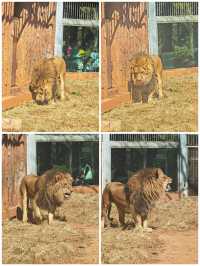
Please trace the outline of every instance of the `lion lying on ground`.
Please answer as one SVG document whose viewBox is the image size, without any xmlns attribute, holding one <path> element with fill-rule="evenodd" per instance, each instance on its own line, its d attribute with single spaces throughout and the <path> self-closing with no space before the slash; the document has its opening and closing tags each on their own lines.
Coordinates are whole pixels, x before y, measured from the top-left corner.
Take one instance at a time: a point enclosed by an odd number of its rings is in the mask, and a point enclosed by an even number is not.
<svg viewBox="0 0 200 266">
<path fill-rule="evenodd" d="M 162 78 L 162 74 L 163 68 L 161 60 L 159 56 L 139 55 L 134 57 L 133 58 L 130 62 L 129 66 L 130 74 L 130 81 L 132 85 L 132 98 L 134 102 L 147 102 L 151 100 L 153 97 L 163 98 Z"/>
<path fill-rule="evenodd" d="M 30 175 L 23 178 L 20 185 L 20 192 L 22 200 L 23 220 L 24 223 L 28 221 L 28 217 L 27 213 L 29 205 L 29 201 L 31 201 L 33 210 L 34 218 L 36 223 L 41 223 L 42 219 L 42 214 L 41 216 L 40 208 L 48 211 L 48 223 L 51 224 L 53 220 L 53 216 L 55 212 L 57 207 L 61 206 L 64 202 L 64 200 L 69 198 L 72 192 L 72 183 L 73 179 L 69 173 L 65 173 L 59 170 L 52 169 L 47 171 L 41 176 L 36 176 Z"/>
<path fill-rule="evenodd" d="M 154 206 L 156 201 L 165 193 L 167 187 L 172 181 L 171 177 L 166 176 L 160 168 L 146 168 L 137 172 L 130 177 L 126 185 L 118 182 L 112 182 L 107 184 L 103 192 L 102 199 L 102 216 L 104 219 L 104 224 L 105 228 L 109 224 L 111 207 L 112 201 L 116 206 L 118 211 L 120 224 L 125 226 L 125 213 L 131 213 L 133 218 L 134 223 L 136 228 L 141 228 L 147 231 L 151 231 L 151 228 L 148 228 L 148 218 L 151 210 Z"/>
<path fill-rule="evenodd" d="M 34 100 L 39 104 L 48 104 L 53 99 L 55 103 L 58 98 L 63 101 L 65 98 L 65 89 L 64 80 L 66 69 L 66 65 L 64 59 L 57 57 L 53 57 L 55 58 L 43 59 L 36 65 L 34 67 L 32 72 L 31 81 L 29 88 L 30 91 L 32 95 L 33 100 Z"/>
</svg>

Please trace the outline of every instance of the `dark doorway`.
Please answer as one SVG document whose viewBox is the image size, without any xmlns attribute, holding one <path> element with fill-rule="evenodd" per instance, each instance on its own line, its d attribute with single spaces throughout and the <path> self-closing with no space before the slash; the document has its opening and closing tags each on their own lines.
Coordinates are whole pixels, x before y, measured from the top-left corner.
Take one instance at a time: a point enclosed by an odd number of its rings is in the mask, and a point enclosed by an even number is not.
<svg viewBox="0 0 200 266">
<path fill-rule="evenodd" d="M 99 146 L 97 142 L 37 142 L 36 150 L 37 154 L 37 174 L 40 175 L 44 173 L 47 170 L 54 167 L 67 171 L 71 172 L 73 177 L 79 177 L 82 169 L 86 163 L 90 165 L 92 169 L 93 179 L 93 184 L 98 184 L 99 180 Z"/>
<path fill-rule="evenodd" d="M 162 169 L 166 174 L 173 178 L 173 182 L 171 187 L 173 191 L 177 191 L 177 182 L 178 184 L 177 175 L 177 149 L 169 148 L 171 149 L 163 148 L 156 148 L 154 149 L 150 148 L 146 149 L 138 148 L 113 148 L 111 152 L 111 157 L 112 177 L 112 181 L 119 181 L 125 183 L 128 179 L 132 172 L 135 172 L 143 168 L 148 167 L 158 167 Z"/>
</svg>

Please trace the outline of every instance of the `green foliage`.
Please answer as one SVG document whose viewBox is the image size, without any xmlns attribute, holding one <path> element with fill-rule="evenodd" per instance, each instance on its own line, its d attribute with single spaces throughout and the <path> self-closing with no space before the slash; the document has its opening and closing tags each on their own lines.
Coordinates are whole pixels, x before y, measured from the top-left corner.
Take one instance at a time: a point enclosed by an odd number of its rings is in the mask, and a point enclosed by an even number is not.
<svg viewBox="0 0 200 266">
<path fill-rule="evenodd" d="M 184 15 L 190 15 L 194 14 L 192 12 L 192 4 L 194 3 L 184 2 L 185 3 L 181 2 L 174 2 L 176 3 L 172 3 L 172 7 L 175 9 L 177 9 L 180 13 L 184 13 Z"/>
<path fill-rule="evenodd" d="M 177 62 L 182 63 L 182 64 L 191 62 L 193 59 L 193 51 L 191 49 L 186 46 L 175 46 L 174 53 L 174 60 Z"/>
</svg>

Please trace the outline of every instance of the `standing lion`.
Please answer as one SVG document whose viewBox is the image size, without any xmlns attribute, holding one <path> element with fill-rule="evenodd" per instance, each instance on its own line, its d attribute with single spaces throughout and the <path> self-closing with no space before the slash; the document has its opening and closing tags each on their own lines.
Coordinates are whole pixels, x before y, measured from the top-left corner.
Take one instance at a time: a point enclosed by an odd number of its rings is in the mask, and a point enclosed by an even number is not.
<svg viewBox="0 0 200 266">
<path fill-rule="evenodd" d="M 104 227 L 108 226 L 109 220 L 111 220 L 110 214 L 112 203 L 116 205 L 118 211 L 120 224 L 123 226 L 125 225 L 125 213 L 131 213 L 135 224 L 136 228 L 144 229 L 146 231 L 151 231 L 151 228 L 148 227 L 148 221 L 149 215 L 152 209 L 155 205 L 155 202 L 159 200 L 165 192 L 168 186 L 172 181 L 171 177 L 166 176 L 160 168 L 145 168 L 133 174 L 128 180 L 127 184 L 123 184 L 119 182 L 112 182 L 107 184 L 103 192 L 102 199 L 102 218 L 104 218 Z"/>
<path fill-rule="evenodd" d="M 61 98 L 59 99 L 63 100 L 65 99 L 65 88 L 64 81 L 66 69 L 66 65 L 64 59 L 62 58 L 56 57 L 52 57 L 54 58 L 43 59 L 37 64 L 34 67 L 32 72 L 31 81 L 29 88 L 30 91 L 32 95 L 33 100 L 34 100 L 39 104 L 47 104 L 52 100 L 56 101 L 57 98 Z"/>
<path fill-rule="evenodd" d="M 154 97 L 158 97 L 159 99 L 163 97 L 163 90 L 162 77 L 163 67 L 162 62 L 159 56 L 141 55 L 139 55 L 134 57 L 130 60 L 129 67 L 130 75 L 130 79 L 132 86 L 132 97 L 134 102 L 142 102 L 144 103 L 149 101 Z"/>
<path fill-rule="evenodd" d="M 62 172 L 55 169 L 47 170 L 42 176 L 36 176 L 30 175 L 23 178 L 20 185 L 20 192 L 22 200 L 23 222 L 27 222 L 28 218 L 27 211 L 29 206 L 29 202 L 31 201 L 33 210 L 33 212 L 36 223 L 40 223 L 42 220 L 42 216 L 40 212 L 40 208 L 48 211 L 48 223 L 51 224 L 53 220 L 53 217 L 57 207 L 61 206 L 64 202 L 64 200 L 69 198 L 72 192 L 72 183 L 73 179 L 69 173 Z"/>
</svg>

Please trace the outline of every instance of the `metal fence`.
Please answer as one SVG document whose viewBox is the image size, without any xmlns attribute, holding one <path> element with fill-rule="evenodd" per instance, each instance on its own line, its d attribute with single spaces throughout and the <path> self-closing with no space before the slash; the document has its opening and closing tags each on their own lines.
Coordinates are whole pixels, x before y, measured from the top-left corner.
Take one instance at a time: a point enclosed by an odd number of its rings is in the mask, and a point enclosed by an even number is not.
<svg viewBox="0 0 200 266">
<path fill-rule="evenodd" d="M 178 142 L 179 140 L 179 135 L 175 134 L 110 134 L 110 140 L 113 141 L 171 141 Z"/>
<path fill-rule="evenodd" d="M 72 19 L 91 20 L 98 20 L 99 18 L 99 4 L 95 2 L 76 2 L 78 3 L 72 2 L 65 2 L 63 8 L 63 18 L 66 19 Z"/>
<path fill-rule="evenodd" d="M 156 16 L 181 16 L 194 15 L 198 15 L 198 2 L 157 2 L 156 5 Z"/>
<path fill-rule="evenodd" d="M 192 190 L 192 194 L 197 195 L 198 193 L 198 135 L 194 134 L 190 134 L 192 135 L 187 135 L 187 139 L 188 155 L 188 180 L 190 191 L 191 192 Z"/>
<path fill-rule="evenodd" d="M 187 135 L 187 146 L 192 146 L 197 147 L 198 145 L 198 135 L 194 134 L 190 134 L 192 135 Z"/>
</svg>

